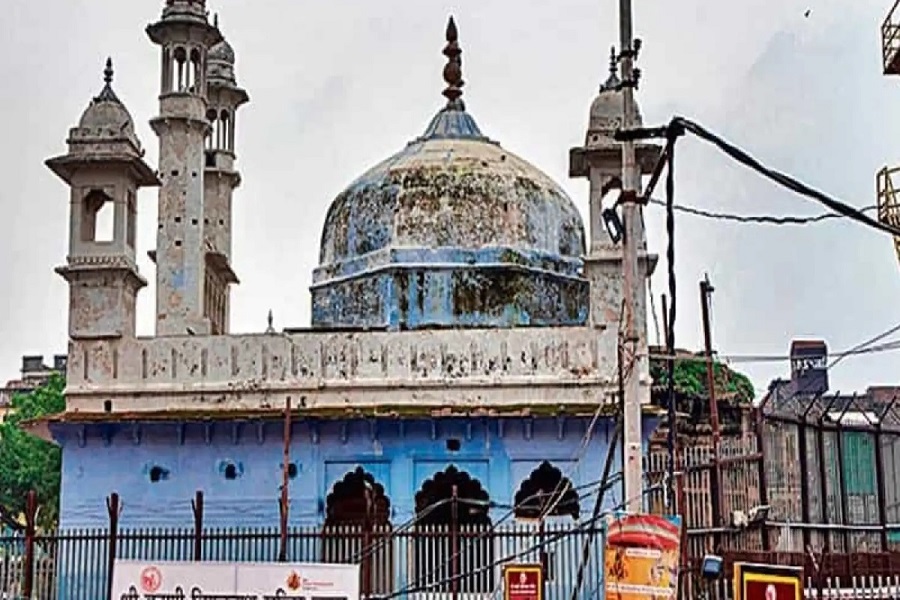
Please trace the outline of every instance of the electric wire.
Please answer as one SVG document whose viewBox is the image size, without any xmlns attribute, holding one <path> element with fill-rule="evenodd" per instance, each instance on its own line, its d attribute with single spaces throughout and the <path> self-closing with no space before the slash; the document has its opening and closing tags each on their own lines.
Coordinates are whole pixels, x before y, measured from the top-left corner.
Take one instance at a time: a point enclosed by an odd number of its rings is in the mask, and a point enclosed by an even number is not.
<svg viewBox="0 0 900 600">
<path fill-rule="evenodd" d="M 684 205 L 674 204 L 675 211 L 700 217 L 717 220 L 730 221 L 740 223 L 768 225 L 803 225 L 819 223 L 827 220 L 848 218 L 848 216 L 834 212 L 828 212 L 809 217 L 799 216 L 742 215 L 730 213 L 715 212 Z M 650 197 L 648 203 L 666 207 L 666 201 Z M 870 205 L 859 209 L 863 214 L 877 210 L 877 205 Z"/>
<path fill-rule="evenodd" d="M 353 562 L 358 562 L 368 557 L 382 549 L 393 539 L 418 524 L 429 514 L 441 506 L 453 502 L 453 498 L 442 498 L 419 511 L 412 517 L 401 525 L 382 534 L 375 534 L 382 539 L 378 544 L 373 544 L 366 548 L 361 549 L 353 558 Z M 538 492 L 527 497 L 517 504 L 509 505 L 488 501 L 487 502 L 460 497 L 455 500 L 461 504 L 474 505 L 490 508 L 508 509 L 508 512 L 503 514 L 490 526 L 491 531 L 514 515 L 516 511 L 529 502 L 544 497 L 552 497 L 554 492 Z M 576 491 L 603 486 L 603 480 L 599 479 L 571 488 Z M 594 491 L 578 496 L 579 501 L 594 494 Z"/>
<path fill-rule="evenodd" d="M 539 492 L 527 498 L 518 504 L 511 507 L 509 511 L 476 535 L 465 536 L 470 543 L 482 540 L 494 534 L 498 526 L 514 515 L 516 510 L 533 499 L 545 496 L 552 498 L 556 492 Z M 607 477 L 607 482 L 602 479 L 580 486 L 576 489 L 599 486 L 597 493 L 600 498 L 604 492 L 622 479 L 621 472 L 611 480 Z M 435 571 L 439 571 L 456 561 L 463 553 L 463 549 L 459 548 L 456 552 L 452 554 L 430 572 L 415 580 L 408 585 L 412 586 L 416 584 L 422 579 L 427 579 Z M 457 502 L 462 504 L 500 506 L 493 503 L 486 503 L 477 500 L 458 498 Z M 595 492 L 588 492 L 578 497 L 579 504 L 584 499 L 593 496 Z"/>
<path fill-rule="evenodd" d="M 836 200 L 790 176 L 765 166 L 745 151 L 733 145 L 696 123 L 683 117 L 676 116 L 671 121 L 670 128 L 679 127 L 714 145 L 738 162 L 771 180 L 801 195 L 819 202 L 832 211 L 874 229 L 896 236 L 900 236 L 900 229 L 873 219 L 859 210 L 843 202 Z"/>
<path fill-rule="evenodd" d="M 725 354 L 715 353 L 715 360 L 728 363 L 739 363 L 744 364 L 751 363 L 782 362 L 791 360 L 790 355 L 780 354 L 763 355 L 747 354 Z M 841 359 L 856 356 L 875 354 L 900 350 L 900 340 L 894 340 L 880 345 L 857 349 L 853 349 L 837 352 L 829 352 L 829 356 Z M 649 355 L 651 359 L 667 361 L 673 359 L 677 362 L 706 362 L 705 356 L 695 355 L 675 355 L 656 352 Z"/>
<path fill-rule="evenodd" d="M 382 600 L 387 600 L 409 594 L 423 592 L 488 571 L 547 546 L 576 532 L 585 530 L 589 527 L 593 527 L 595 523 L 621 511 L 632 501 L 642 497 L 658 489 L 661 485 L 657 484 L 645 489 L 639 494 L 618 505 L 607 511 L 603 511 L 596 519 L 592 518 L 583 522 L 573 529 L 556 533 L 527 548 L 496 560 L 488 564 L 466 572 L 457 574 L 423 586 L 414 587 L 408 584 L 402 588 L 382 597 Z"/>
</svg>

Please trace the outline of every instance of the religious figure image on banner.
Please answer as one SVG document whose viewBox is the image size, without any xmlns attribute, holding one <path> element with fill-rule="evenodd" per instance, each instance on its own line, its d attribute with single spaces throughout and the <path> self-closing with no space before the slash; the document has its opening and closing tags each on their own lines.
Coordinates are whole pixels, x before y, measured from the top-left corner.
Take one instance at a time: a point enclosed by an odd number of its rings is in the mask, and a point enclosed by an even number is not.
<svg viewBox="0 0 900 600">
<path fill-rule="evenodd" d="M 680 553 L 681 523 L 680 517 L 667 517 L 644 514 L 614 515 L 607 523 L 605 562 L 607 600 L 668 600 L 675 597 L 677 584 Z"/>
<path fill-rule="evenodd" d="M 801 600 L 803 596 L 803 572 L 801 568 L 772 565 L 762 565 L 742 563 L 735 563 L 735 577 L 739 579 L 740 589 L 739 600 Z"/>
</svg>

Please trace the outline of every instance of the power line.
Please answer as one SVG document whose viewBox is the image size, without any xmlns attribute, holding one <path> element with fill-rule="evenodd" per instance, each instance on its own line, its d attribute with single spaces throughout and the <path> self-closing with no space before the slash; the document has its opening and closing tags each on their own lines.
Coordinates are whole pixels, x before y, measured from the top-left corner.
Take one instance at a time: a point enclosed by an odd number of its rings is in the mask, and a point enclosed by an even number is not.
<svg viewBox="0 0 900 600">
<path fill-rule="evenodd" d="M 832 211 L 870 227 L 895 236 L 900 236 L 900 229 L 880 222 L 870 217 L 859 210 L 843 202 L 836 200 L 788 175 L 767 167 L 746 152 L 724 140 L 693 121 L 677 116 L 672 119 L 670 126 L 681 128 L 714 145 L 735 160 L 743 165 L 756 171 L 767 178 L 801 195 L 814 200 L 825 206 Z"/>
<path fill-rule="evenodd" d="M 834 212 L 829 212 L 807 217 L 797 216 L 744 215 L 729 213 L 714 212 L 684 205 L 675 204 L 673 207 L 675 211 L 710 219 L 752 224 L 777 225 L 800 225 L 813 224 L 832 219 L 840 219 L 849 218 L 848 216 Z M 650 197 L 649 203 L 665 207 L 667 201 Z M 871 205 L 859 209 L 862 214 L 877 210 L 877 205 Z"/>
<path fill-rule="evenodd" d="M 493 535 L 499 525 L 515 514 L 516 510 L 531 500 L 543 497 L 551 498 L 558 493 L 554 491 L 550 492 L 539 492 L 530 496 L 517 504 L 511 507 L 509 511 L 487 527 L 476 536 L 466 536 L 469 543 L 481 540 Z M 578 496 L 579 502 L 596 494 L 599 500 L 607 489 L 614 487 L 622 478 L 623 474 L 619 473 L 609 481 L 602 479 L 582 485 L 571 489 L 575 490 L 598 486 L 596 493 L 592 491 Z M 439 571 L 456 561 L 464 552 L 463 548 L 459 548 L 431 571 L 426 573 L 408 584 L 406 588 L 414 588 L 421 579 L 428 579 L 433 571 Z M 502 505 L 489 502 L 487 503 L 470 499 L 458 498 L 457 500 L 460 504 L 499 507 L 507 507 Z M 597 519 L 597 510 L 592 520 Z M 453 531 L 451 526 L 449 530 Z"/>
<path fill-rule="evenodd" d="M 744 363 L 784 362 L 792 358 L 788 355 L 721 354 L 717 352 L 714 358 L 719 362 L 734 363 Z M 888 352 L 900 350 L 900 339 L 878 345 L 861 348 L 856 348 L 840 352 L 829 352 L 829 356 L 841 360 L 848 357 Z M 651 353 L 649 358 L 657 360 L 669 360 L 674 358 L 675 362 L 706 362 L 705 356 L 684 355 L 674 355 L 658 353 Z M 898 328 L 888 334 L 900 331 L 900 325 Z"/>
<path fill-rule="evenodd" d="M 397 597 L 421 592 L 426 592 L 432 589 L 489 571 L 549 545 L 574 533 L 594 528 L 596 523 L 605 519 L 610 515 L 618 512 L 634 501 L 639 499 L 648 494 L 661 488 L 660 483 L 644 489 L 636 498 L 628 498 L 622 503 L 607 511 L 603 512 L 595 518 L 587 520 L 572 529 L 558 532 L 527 548 L 496 560 L 486 565 L 421 586 L 406 585 L 402 588 L 382 597 L 382 600 L 390 600 Z"/>
</svg>

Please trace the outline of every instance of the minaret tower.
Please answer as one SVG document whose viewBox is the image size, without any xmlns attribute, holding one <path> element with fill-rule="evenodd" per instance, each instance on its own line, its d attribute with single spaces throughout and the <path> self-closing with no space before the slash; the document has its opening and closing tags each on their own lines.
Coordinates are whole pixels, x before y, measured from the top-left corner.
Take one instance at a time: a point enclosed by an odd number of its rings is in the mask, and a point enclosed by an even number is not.
<svg viewBox="0 0 900 600">
<path fill-rule="evenodd" d="M 250 100 L 246 92 L 237 85 L 235 74 L 235 54 L 230 44 L 224 39 L 210 49 L 207 68 L 208 96 L 207 118 L 211 127 L 206 143 L 206 157 L 204 183 L 204 220 L 205 246 L 209 253 L 205 297 L 206 313 L 209 317 L 213 334 L 229 334 L 230 296 L 230 285 L 239 282 L 231 267 L 232 229 L 232 204 L 233 192 L 241 184 L 241 176 L 234 166 L 236 158 L 235 143 L 236 115 L 238 108 Z M 218 19 L 214 24 L 218 29 Z"/>
<path fill-rule="evenodd" d="M 148 38 L 161 47 L 162 70 L 159 116 L 150 122 L 159 139 L 159 171 L 162 184 L 159 195 L 157 246 L 155 253 L 151 253 L 157 268 L 157 309 L 156 332 L 158 336 L 211 333 L 213 327 L 206 311 L 205 292 L 208 259 L 204 239 L 204 145 L 211 128 L 207 117 L 207 57 L 209 49 L 223 39 L 218 29 L 208 22 L 205 0 L 166 0 L 161 20 L 147 27 Z"/>
<path fill-rule="evenodd" d="M 55 270 L 69 282 L 69 338 L 76 339 L 131 337 L 135 336 L 136 295 L 147 283 L 139 273 L 135 258 L 136 232 L 136 197 L 139 187 L 160 185 L 155 173 L 142 159 L 144 153 L 135 132 L 132 117 L 112 89 L 113 71 L 111 60 L 107 60 L 102 91 L 92 101 L 83 114 L 77 127 L 70 129 L 67 154 L 47 160 L 46 165 L 70 187 L 70 226 L 67 264 Z M 104 238 L 98 228 L 100 213 L 111 209 L 113 226 L 111 235 Z"/>
<path fill-rule="evenodd" d="M 588 254 L 585 258 L 585 271 L 591 286 L 591 306 L 590 323 L 595 326 L 609 325 L 620 322 L 623 282 L 623 249 L 621 240 L 614 240 L 604 218 L 604 210 L 613 208 L 616 191 L 621 188 L 622 166 L 622 151 L 620 143 L 614 139 L 614 133 L 623 125 L 624 101 L 614 48 L 611 52 L 609 74 L 590 107 L 589 124 L 584 146 L 570 150 L 570 177 L 584 177 L 589 180 L 590 188 L 589 194 L 590 244 Z M 647 253 L 645 233 L 642 228 L 638 252 L 642 275 L 639 282 L 637 321 L 646 341 L 646 279 L 652 273 L 657 257 Z M 661 152 L 660 146 L 638 143 L 637 148 L 637 162 L 642 175 L 651 173 Z M 636 119 L 639 124 L 642 118 L 636 108 Z"/>
</svg>

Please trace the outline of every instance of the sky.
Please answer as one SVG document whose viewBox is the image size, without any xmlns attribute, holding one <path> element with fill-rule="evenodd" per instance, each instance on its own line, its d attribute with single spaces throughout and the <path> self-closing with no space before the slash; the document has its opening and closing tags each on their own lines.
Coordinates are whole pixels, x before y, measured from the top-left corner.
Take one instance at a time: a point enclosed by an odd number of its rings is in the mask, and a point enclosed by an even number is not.
<svg viewBox="0 0 900 600">
<path fill-rule="evenodd" d="M 237 55 L 237 77 L 252 99 L 237 116 L 236 149 L 244 182 L 235 197 L 233 263 L 241 282 L 232 293 L 232 331 L 262 332 L 271 308 L 277 328 L 309 324 L 309 287 L 326 211 L 332 199 L 358 175 L 421 133 L 442 104 L 443 33 L 450 13 L 459 26 L 467 107 L 486 134 L 545 171 L 565 188 L 587 219 L 587 181 L 568 179 L 568 149 L 583 143 L 590 103 L 607 74 L 609 48 L 618 41 L 618 3 L 614 0 L 555 0 L 549 2 L 502 0 L 315 0 L 208 0 Z M 634 33 L 644 41 L 639 62 L 643 75 L 637 97 L 647 125 L 663 125 L 675 114 L 695 120 L 768 164 L 858 208 L 875 204 L 875 171 L 900 162 L 900 80 L 881 75 L 880 26 L 892 3 L 888 0 L 731 0 L 642 0 L 635 2 Z M 8 0 L 0 26 L 0 162 L 3 174 L 0 203 L 6 214 L 0 238 L 0 380 L 16 377 L 22 355 L 66 352 L 67 286 L 52 269 L 66 261 L 69 191 L 43 164 L 44 159 L 66 152 L 66 135 L 102 84 L 103 62 L 110 55 L 115 63 L 115 90 L 133 115 L 150 164 L 156 165 L 157 139 L 147 123 L 157 112 L 159 54 L 143 30 L 160 16 L 162 0 Z M 786 355 L 793 338 L 824 338 L 832 351 L 845 350 L 900 323 L 900 267 L 889 236 L 843 219 L 805 226 L 765 226 L 726 222 L 679 214 L 676 220 L 677 346 L 697 350 L 702 344 L 698 282 L 707 272 L 714 286 L 712 317 L 714 347 L 721 355 Z M 687 137 L 678 143 L 676 170 L 676 202 L 710 211 L 763 215 L 816 215 L 823 208 L 752 173 L 699 139 Z M 900 354 L 888 352 L 843 360 L 831 373 L 831 390 L 860 391 L 873 384 L 894 385 Z M 145 256 L 155 243 L 156 189 L 139 194 L 138 266 L 151 283 L 139 296 L 138 334 L 152 335 L 154 319 L 153 266 Z M 664 212 L 653 206 L 646 213 L 650 248 L 662 256 L 651 286 L 657 300 L 666 289 Z M 735 364 L 762 391 L 772 378 L 790 375 L 785 361 Z"/>
</svg>

